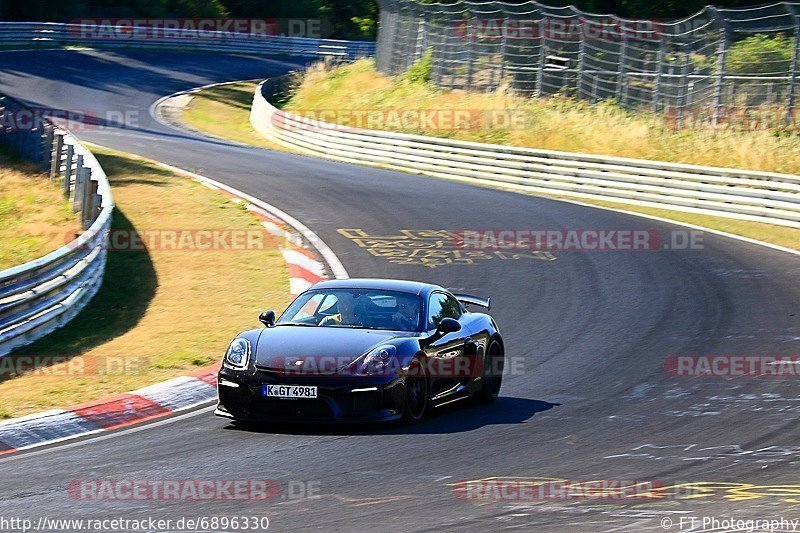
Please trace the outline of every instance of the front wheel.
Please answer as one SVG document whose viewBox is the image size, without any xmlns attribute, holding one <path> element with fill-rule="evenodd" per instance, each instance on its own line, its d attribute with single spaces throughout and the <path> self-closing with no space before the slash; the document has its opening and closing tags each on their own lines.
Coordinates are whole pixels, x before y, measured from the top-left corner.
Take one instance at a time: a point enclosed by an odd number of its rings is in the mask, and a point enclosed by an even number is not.
<svg viewBox="0 0 800 533">
<path fill-rule="evenodd" d="M 406 423 L 415 423 L 424 419 L 428 412 L 430 403 L 428 382 L 423 367 L 416 359 L 409 368 L 409 373 L 405 381 L 405 399 L 403 411 L 403 421 Z"/>
<path fill-rule="evenodd" d="M 504 364 L 504 355 L 500 343 L 496 341 L 492 341 L 487 351 L 483 374 L 482 375 L 482 385 L 478 395 L 479 402 L 490 403 L 497 399 L 502 383 L 502 379 Z"/>
</svg>

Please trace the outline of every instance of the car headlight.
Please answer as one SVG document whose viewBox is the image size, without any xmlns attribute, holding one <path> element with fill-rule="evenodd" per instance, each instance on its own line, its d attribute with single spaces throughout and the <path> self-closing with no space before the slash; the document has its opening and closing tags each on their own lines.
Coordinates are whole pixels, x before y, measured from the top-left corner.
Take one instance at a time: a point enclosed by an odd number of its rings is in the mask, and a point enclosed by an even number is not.
<svg viewBox="0 0 800 533">
<path fill-rule="evenodd" d="M 382 345 L 369 352 L 364 358 L 360 368 L 360 373 L 365 374 L 380 374 L 385 372 L 390 369 L 397 351 L 396 347 L 392 345 Z"/>
<path fill-rule="evenodd" d="M 250 342 L 246 339 L 242 338 L 237 338 L 232 341 L 227 350 L 225 356 L 225 362 L 227 366 L 237 369 L 243 369 L 248 366 L 251 350 Z"/>
</svg>

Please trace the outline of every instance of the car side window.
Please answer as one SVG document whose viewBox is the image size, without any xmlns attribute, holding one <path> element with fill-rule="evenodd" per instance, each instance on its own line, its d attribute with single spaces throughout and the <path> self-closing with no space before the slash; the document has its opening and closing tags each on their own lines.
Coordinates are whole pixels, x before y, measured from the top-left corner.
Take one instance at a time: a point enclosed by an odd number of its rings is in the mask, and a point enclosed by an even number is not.
<svg viewBox="0 0 800 533">
<path fill-rule="evenodd" d="M 461 308 L 457 300 L 447 294 L 436 292 L 431 295 L 428 308 L 428 323 L 430 329 L 436 328 L 443 318 L 450 318 L 459 319 L 461 315 Z"/>
</svg>

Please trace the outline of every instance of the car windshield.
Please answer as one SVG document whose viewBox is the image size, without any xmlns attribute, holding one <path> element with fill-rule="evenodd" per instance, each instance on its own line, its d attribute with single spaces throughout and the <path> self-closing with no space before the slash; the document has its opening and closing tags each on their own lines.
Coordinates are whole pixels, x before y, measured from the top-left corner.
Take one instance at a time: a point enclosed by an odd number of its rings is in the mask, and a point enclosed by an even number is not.
<svg viewBox="0 0 800 533">
<path fill-rule="evenodd" d="M 409 293 L 371 289 L 325 289 L 308 291 L 299 296 L 286 310 L 277 321 L 278 325 L 351 328 L 408 331 L 421 331 L 421 312 L 422 301 L 419 296 Z"/>
</svg>

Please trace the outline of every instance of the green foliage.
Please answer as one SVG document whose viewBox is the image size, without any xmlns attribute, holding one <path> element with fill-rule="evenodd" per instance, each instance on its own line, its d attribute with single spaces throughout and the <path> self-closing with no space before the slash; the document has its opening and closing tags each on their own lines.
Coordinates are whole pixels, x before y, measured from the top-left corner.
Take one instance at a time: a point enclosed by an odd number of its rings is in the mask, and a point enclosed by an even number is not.
<svg viewBox="0 0 800 533">
<path fill-rule="evenodd" d="M 183 17 L 201 17 L 205 18 L 220 17 L 225 17 L 229 14 L 225 7 L 220 0 L 166 0 L 166 8 L 168 13 Z"/>
<path fill-rule="evenodd" d="M 411 65 L 403 76 L 403 79 L 413 84 L 425 84 L 430 82 L 432 78 L 432 53 L 431 49 L 428 49 L 421 58 L 416 61 Z"/>
<path fill-rule="evenodd" d="M 373 39 L 377 36 L 377 19 L 367 16 L 363 17 L 354 17 L 350 20 L 358 27 L 360 34 L 366 38 Z"/>
<path fill-rule="evenodd" d="M 781 34 L 771 36 L 763 34 L 757 34 L 737 42 L 731 46 L 727 61 L 727 70 L 732 73 L 739 74 L 784 74 L 790 71 L 793 54 L 794 39 Z"/>
</svg>

